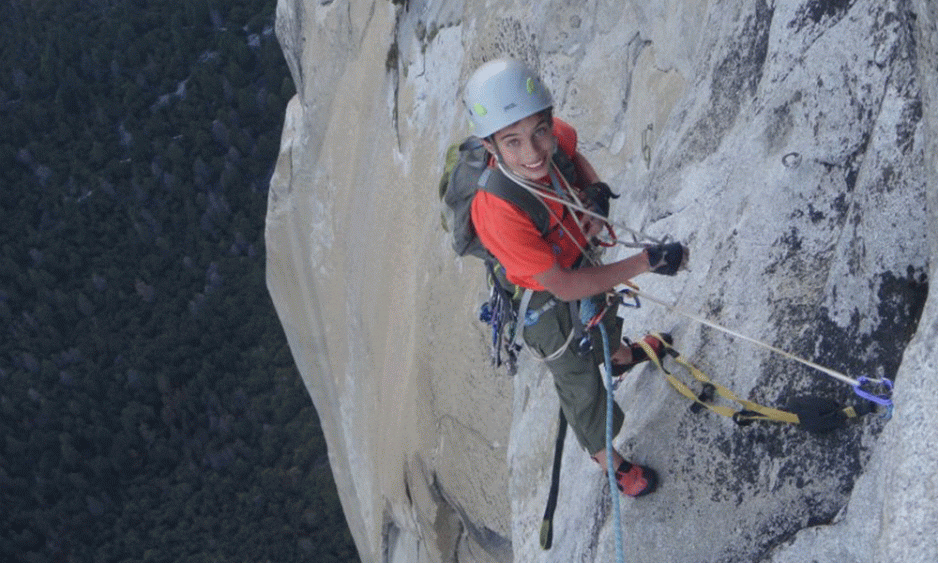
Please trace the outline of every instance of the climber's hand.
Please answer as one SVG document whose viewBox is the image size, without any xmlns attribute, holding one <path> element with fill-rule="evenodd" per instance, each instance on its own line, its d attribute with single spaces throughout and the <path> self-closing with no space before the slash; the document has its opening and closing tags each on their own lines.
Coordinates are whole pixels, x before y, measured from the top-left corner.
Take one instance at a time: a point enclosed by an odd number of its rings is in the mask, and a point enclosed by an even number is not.
<svg viewBox="0 0 938 563">
<path fill-rule="evenodd" d="M 673 276 L 679 271 L 685 268 L 689 255 L 689 249 L 682 244 L 675 242 L 646 248 L 650 269 L 652 272 L 663 275 Z"/>
</svg>

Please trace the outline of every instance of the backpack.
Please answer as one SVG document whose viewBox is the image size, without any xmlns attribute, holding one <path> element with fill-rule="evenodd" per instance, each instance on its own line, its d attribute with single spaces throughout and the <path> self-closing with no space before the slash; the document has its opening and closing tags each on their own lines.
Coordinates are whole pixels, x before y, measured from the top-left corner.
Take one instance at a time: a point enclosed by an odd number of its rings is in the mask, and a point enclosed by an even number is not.
<svg viewBox="0 0 938 563">
<path fill-rule="evenodd" d="M 444 171 L 439 184 L 439 197 L 445 204 L 441 219 L 445 230 L 451 232 L 453 250 L 460 256 L 472 255 L 487 261 L 495 261 L 494 257 L 484 247 L 479 240 L 471 220 L 471 205 L 476 192 L 481 189 L 497 196 L 517 206 L 527 214 L 543 237 L 550 230 L 550 218 L 549 211 L 540 200 L 496 169 L 488 166 L 489 154 L 478 137 L 469 137 L 461 143 L 451 145 L 447 152 Z M 575 183 L 576 176 L 575 165 L 563 151 L 556 151 L 552 159 L 569 183 Z"/>
<path fill-rule="evenodd" d="M 511 375 L 515 374 L 517 354 L 520 349 L 514 338 L 516 317 L 514 302 L 519 296 L 519 289 L 507 281 L 504 269 L 482 244 L 477 235 L 471 219 L 471 204 L 478 190 L 484 190 L 514 204 L 527 214 L 543 237 L 550 231 L 550 212 L 539 199 L 507 177 L 499 170 L 488 166 L 489 154 L 478 137 L 469 137 L 461 143 L 451 145 L 447 151 L 444 170 L 439 183 L 439 196 L 444 204 L 441 219 L 444 229 L 452 234 L 452 246 L 458 256 L 476 256 L 485 262 L 490 288 L 489 300 L 481 306 L 479 318 L 492 326 L 491 357 L 496 368 L 503 363 L 502 352 L 506 355 L 507 372 Z M 563 151 L 556 151 L 552 159 L 568 182 L 575 183 L 576 177 L 575 165 Z"/>
</svg>

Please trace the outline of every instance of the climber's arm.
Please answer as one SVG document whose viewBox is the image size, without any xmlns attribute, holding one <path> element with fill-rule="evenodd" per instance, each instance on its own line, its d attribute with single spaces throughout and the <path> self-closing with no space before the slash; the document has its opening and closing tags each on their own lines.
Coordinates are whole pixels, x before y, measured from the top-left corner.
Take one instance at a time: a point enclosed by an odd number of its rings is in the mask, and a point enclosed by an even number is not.
<svg viewBox="0 0 938 563">
<path fill-rule="evenodd" d="M 574 270 L 563 268 L 557 264 L 541 274 L 534 275 L 534 279 L 557 298 L 563 301 L 573 301 L 606 292 L 640 274 L 650 270 L 647 253 L 643 251 L 628 258 L 619 261 L 604 265 L 586 267 Z"/>
</svg>

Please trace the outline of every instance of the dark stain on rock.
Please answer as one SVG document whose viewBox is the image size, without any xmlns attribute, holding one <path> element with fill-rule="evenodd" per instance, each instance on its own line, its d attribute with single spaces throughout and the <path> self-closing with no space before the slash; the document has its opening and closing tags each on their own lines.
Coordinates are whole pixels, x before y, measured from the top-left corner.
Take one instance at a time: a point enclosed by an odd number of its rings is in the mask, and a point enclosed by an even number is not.
<svg viewBox="0 0 938 563">
<path fill-rule="evenodd" d="M 920 99 L 910 100 L 903 108 L 902 116 L 896 126 L 897 147 L 906 155 L 914 149 L 914 138 L 917 127 L 923 116 L 922 111 L 922 104 Z"/>
<path fill-rule="evenodd" d="M 799 31 L 808 25 L 821 23 L 825 19 L 830 20 L 827 27 L 831 27 L 845 15 L 853 5 L 855 0 L 811 0 L 803 5 L 797 12 L 794 20 L 789 23 L 789 27 L 794 28 Z"/>
<path fill-rule="evenodd" d="M 808 215 L 812 223 L 817 224 L 825 219 L 825 215 L 823 212 L 816 209 L 813 204 L 809 203 L 808 206 Z"/>
<path fill-rule="evenodd" d="M 784 245 L 786 248 L 786 256 L 780 261 L 783 261 L 797 254 L 802 250 L 803 242 L 803 238 L 801 237 L 797 228 L 792 226 L 787 233 L 783 235 L 775 242 L 774 246 Z"/>
<path fill-rule="evenodd" d="M 884 272 L 880 279 L 880 286 L 877 295 L 879 299 L 878 315 L 884 321 L 873 331 L 872 340 L 886 344 L 887 348 L 894 360 L 894 367 L 887 369 L 887 373 L 894 374 L 901 360 L 902 352 L 917 330 L 918 323 L 923 312 L 928 293 L 928 275 L 923 271 L 918 271 L 909 265 L 904 276 L 897 276 L 892 272 Z"/>
<path fill-rule="evenodd" d="M 745 98 L 754 96 L 761 79 L 768 48 L 769 36 L 774 10 L 763 1 L 758 1 L 752 14 L 747 16 L 739 35 L 729 46 L 725 57 L 717 63 L 713 73 L 709 104 L 710 109 L 703 118 L 696 122 L 685 137 L 685 161 L 703 158 L 715 151 L 727 131 L 733 127 Z"/>
<path fill-rule="evenodd" d="M 801 512 L 806 518 L 799 522 L 792 521 L 790 516 L 774 518 L 752 533 L 752 544 L 759 546 L 743 558 L 728 554 L 726 561 L 761 560 L 775 547 L 787 541 L 803 527 L 830 523 L 847 501 L 870 453 L 862 443 L 881 432 L 887 421 L 872 413 L 827 434 L 811 434 L 795 426 L 764 423 L 756 423 L 713 443 L 713 448 L 721 454 L 713 459 L 726 466 L 715 474 L 724 478 L 721 491 L 713 495 L 725 499 L 749 499 L 754 487 L 764 486 L 766 472 L 774 471 L 773 490 L 796 489 L 803 491 Z M 928 292 L 928 280 L 925 271 L 910 266 L 902 273 L 883 271 L 872 280 L 878 287 L 876 313 L 855 311 L 844 327 L 835 322 L 826 307 L 770 304 L 779 313 L 773 316 L 773 323 L 786 327 L 780 347 L 854 378 L 861 376 L 895 378 L 906 346 L 916 332 Z M 803 396 L 829 397 L 845 406 L 867 403 L 841 382 L 780 356 L 770 355 L 764 363 L 762 376 L 748 398 L 758 403 L 784 409 L 793 398 Z M 874 329 L 863 332 L 864 317 L 874 316 Z M 793 232 L 787 236 L 792 246 L 797 245 L 797 235 Z"/>
<path fill-rule="evenodd" d="M 910 266 L 903 276 L 886 270 L 878 276 L 878 304 L 876 314 L 878 322 L 869 334 L 860 333 L 861 312 L 855 311 L 848 326 L 842 328 L 832 321 L 826 308 L 820 308 L 814 323 L 815 329 L 809 338 L 817 340 L 817 362 L 845 373 L 874 378 L 883 377 L 894 379 L 902 359 L 903 352 L 917 329 L 928 292 L 927 274 Z"/>
<path fill-rule="evenodd" d="M 782 334 L 798 334 L 779 344 L 783 349 L 856 379 L 861 376 L 895 378 L 905 349 L 917 329 L 928 292 L 928 280 L 925 272 L 909 266 L 904 275 L 886 270 L 870 281 L 877 286 L 878 305 L 875 313 L 854 310 L 845 327 L 834 321 L 827 307 L 770 304 L 777 312 L 773 317 L 773 323 L 790 329 Z M 760 394 L 767 400 L 779 399 L 800 394 L 816 394 L 848 403 L 858 400 L 850 388 L 832 378 L 778 356 L 772 356 L 765 361 Z M 867 332 L 861 331 L 861 323 L 872 314 L 875 320 L 873 328 Z M 778 395 L 774 397 L 766 390 L 774 390 Z"/>
<path fill-rule="evenodd" d="M 787 264 L 786 268 L 791 268 L 791 265 L 796 263 L 801 264 L 801 258 L 800 254 L 803 244 L 803 239 L 795 226 L 791 226 L 786 233 L 777 238 L 772 245 L 772 247 L 782 249 L 784 253 L 781 257 L 772 261 L 765 267 L 764 272 L 766 276 L 773 276 L 777 274 L 782 266 Z M 805 211 L 799 210 L 795 210 L 789 216 L 793 219 L 803 217 Z"/>
<path fill-rule="evenodd" d="M 855 151 L 848 156 L 844 165 L 844 177 L 847 193 L 851 192 L 855 189 L 857 180 L 870 140 L 870 135 L 868 131 L 863 135 L 863 138 Z"/>
<path fill-rule="evenodd" d="M 837 215 L 841 217 L 845 216 L 849 210 L 849 204 L 846 199 L 846 193 L 841 193 L 833 200 L 832 208 Z"/>
<path fill-rule="evenodd" d="M 889 165 L 885 165 L 880 171 L 879 180 L 876 187 L 880 188 L 880 191 L 887 193 L 892 192 L 896 184 L 895 179 L 897 175 L 893 166 Z"/>
</svg>

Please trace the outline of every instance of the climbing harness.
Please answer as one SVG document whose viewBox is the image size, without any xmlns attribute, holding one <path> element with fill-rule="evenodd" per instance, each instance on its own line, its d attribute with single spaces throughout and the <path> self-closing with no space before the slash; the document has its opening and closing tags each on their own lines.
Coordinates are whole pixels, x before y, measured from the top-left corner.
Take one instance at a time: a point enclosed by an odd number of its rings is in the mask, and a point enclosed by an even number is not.
<svg viewBox="0 0 938 563">
<path fill-rule="evenodd" d="M 529 309 L 530 301 L 534 294 L 534 290 L 526 289 L 522 295 L 517 311 L 514 341 L 513 346 L 523 348 L 523 332 L 525 327 L 535 324 L 543 313 L 556 306 L 563 304 L 559 301 L 552 298 L 536 310 Z M 543 356 L 539 355 L 535 350 L 528 348 L 533 357 L 540 361 L 549 362 L 557 359 L 566 351 L 575 337 L 577 330 L 571 330 L 563 344 L 558 349 L 551 353 Z M 575 314 L 576 302 L 565 303 L 571 309 L 571 315 Z"/>
<path fill-rule="evenodd" d="M 569 229 L 544 200 L 549 200 L 561 203 L 572 211 L 577 211 L 604 221 L 613 237 L 614 233 L 607 218 L 588 209 L 579 199 L 555 161 L 551 162 L 550 177 L 553 194 L 543 189 L 543 185 L 526 179 L 516 174 L 503 164 L 502 158 L 498 157 L 496 161 L 498 167 L 506 177 L 527 190 L 530 194 L 539 199 L 552 218 L 569 238 L 577 246 L 585 260 L 591 264 L 596 264 L 598 260 L 593 250 L 591 242 L 587 242 L 588 247 L 582 247 Z M 581 315 L 576 308 L 576 302 L 571 302 L 571 319 L 575 325 L 562 345 L 549 355 L 542 356 L 531 350 L 533 356 L 542 361 L 551 361 L 560 357 L 574 341 L 585 346 L 588 341 L 584 328 L 591 328 L 605 314 L 606 308 L 577 323 L 577 319 L 581 319 Z M 662 242 L 643 233 L 624 226 L 623 228 L 631 233 L 637 243 L 628 243 L 621 241 L 615 241 L 628 246 L 646 246 L 650 243 L 658 244 Z M 518 310 L 518 319 L 527 319 L 528 307 L 531 291 L 527 290 L 522 297 Z M 577 216 L 573 215 L 574 220 L 581 233 L 585 233 L 584 225 Z M 516 330 L 516 341 L 522 342 L 523 325 Z M 643 239 L 646 243 L 638 243 Z M 615 243 L 602 245 L 611 246 Z M 580 352 L 587 351 L 580 348 Z"/>
</svg>

